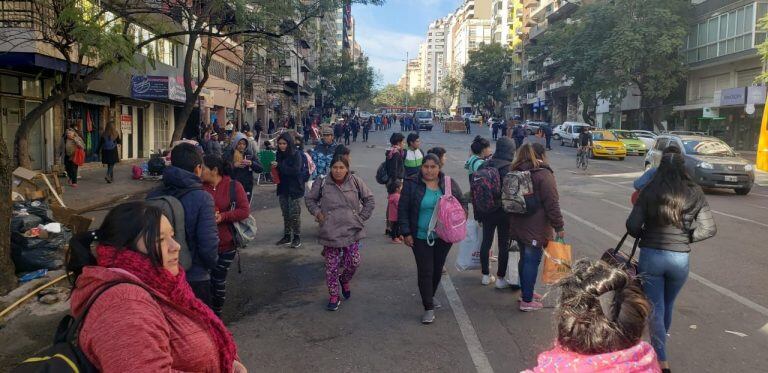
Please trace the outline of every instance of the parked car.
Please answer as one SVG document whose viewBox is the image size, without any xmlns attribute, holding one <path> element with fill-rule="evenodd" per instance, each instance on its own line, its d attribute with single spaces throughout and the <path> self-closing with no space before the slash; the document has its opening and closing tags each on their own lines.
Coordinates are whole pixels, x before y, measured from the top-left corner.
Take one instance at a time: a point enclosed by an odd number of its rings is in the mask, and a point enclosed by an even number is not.
<svg viewBox="0 0 768 373">
<path fill-rule="evenodd" d="M 655 143 L 655 141 L 658 135 L 651 131 L 643 130 L 632 130 L 630 132 L 637 136 L 639 140 L 645 144 L 647 149 L 651 149 Z"/>
<path fill-rule="evenodd" d="M 562 140 L 561 139 L 560 133 L 563 131 L 564 125 L 565 124 L 561 124 L 556 126 L 555 126 L 552 131 L 553 131 L 553 135 L 552 138 L 556 141 Z"/>
<path fill-rule="evenodd" d="M 755 175 L 754 166 L 748 161 L 737 154 L 733 149 L 720 139 L 711 136 L 662 134 L 658 137 L 654 146 L 646 155 L 644 165 L 646 170 L 659 165 L 662 155 L 662 151 L 669 146 L 676 146 L 680 148 L 685 157 L 685 166 L 688 173 L 695 182 L 704 187 L 723 188 L 733 189 L 737 195 L 747 195 L 753 186 Z"/>
<path fill-rule="evenodd" d="M 617 158 L 623 161 L 627 155 L 627 148 L 623 142 L 619 140 L 613 132 L 606 130 L 596 131 L 592 133 L 594 145 L 589 154 L 591 158 Z"/>
<path fill-rule="evenodd" d="M 536 134 L 541 127 L 547 125 L 548 125 L 548 123 L 540 121 L 525 121 L 524 124 L 527 134 L 530 135 Z"/>
<path fill-rule="evenodd" d="M 577 142 L 579 134 L 583 127 L 590 128 L 590 125 L 586 123 L 576 122 L 564 122 L 559 130 L 557 128 L 556 130 L 561 142 L 561 146 L 565 146 L 567 144 L 572 147 L 577 147 Z"/>
<path fill-rule="evenodd" d="M 470 122 L 477 123 L 482 123 L 482 115 L 478 114 L 473 114 L 469 116 L 469 118 Z"/>
<path fill-rule="evenodd" d="M 635 155 L 644 156 L 647 152 L 647 147 L 643 141 L 639 139 L 639 137 L 630 131 L 626 130 L 612 130 L 613 134 L 626 146 L 627 154 L 630 155 Z"/>
<path fill-rule="evenodd" d="M 430 110 L 421 110 L 414 113 L 414 119 L 418 124 L 420 129 L 431 131 L 433 127 L 434 123 L 434 113 Z"/>
</svg>

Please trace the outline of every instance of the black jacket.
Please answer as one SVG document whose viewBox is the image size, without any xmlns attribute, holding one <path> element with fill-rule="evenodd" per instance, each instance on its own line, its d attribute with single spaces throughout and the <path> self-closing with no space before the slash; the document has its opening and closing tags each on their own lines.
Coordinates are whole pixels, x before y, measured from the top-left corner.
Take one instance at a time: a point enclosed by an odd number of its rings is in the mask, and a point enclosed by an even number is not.
<svg viewBox="0 0 768 373">
<path fill-rule="evenodd" d="M 279 172 L 280 182 L 277 186 L 277 196 L 287 195 L 292 199 L 302 198 L 305 193 L 305 184 L 302 178 L 302 167 L 304 160 L 303 151 L 297 150 L 291 137 L 287 149 L 292 149 L 291 153 L 278 151 L 276 157 L 278 172 Z"/>
<path fill-rule="evenodd" d="M 633 237 L 640 238 L 640 247 L 680 252 L 689 252 L 691 243 L 702 241 L 716 235 L 717 229 L 709 206 L 701 188 L 697 186 L 692 186 L 683 210 L 683 228 L 670 225 L 661 225 L 657 223 L 656 212 L 651 210 L 651 197 L 645 193 L 641 193 L 626 223 L 627 230 Z"/>
<path fill-rule="evenodd" d="M 405 175 L 404 160 L 404 153 L 402 150 L 396 151 L 391 150 L 387 150 L 386 155 L 385 166 L 390 180 L 404 179 Z"/>
<path fill-rule="evenodd" d="M 419 210 L 426 191 L 426 185 L 419 174 L 417 177 L 405 180 L 398 207 L 398 219 L 399 233 L 404 236 L 414 236 L 418 230 L 418 220 Z M 468 210 L 467 203 L 459 186 L 455 179 L 451 178 L 452 195 L 460 201 L 465 211 Z M 441 191 L 445 192 L 445 175 L 441 172 L 439 176 L 439 186 Z"/>
</svg>

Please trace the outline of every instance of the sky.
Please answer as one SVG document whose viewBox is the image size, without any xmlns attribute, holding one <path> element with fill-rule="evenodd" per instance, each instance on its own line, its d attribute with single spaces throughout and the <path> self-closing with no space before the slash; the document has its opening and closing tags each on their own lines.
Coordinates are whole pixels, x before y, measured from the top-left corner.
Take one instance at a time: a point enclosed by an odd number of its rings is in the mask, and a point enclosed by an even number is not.
<svg viewBox="0 0 768 373">
<path fill-rule="evenodd" d="M 417 57 L 419 44 L 425 41 L 428 27 L 431 22 L 447 15 L 456 9 L 463 0 L 387 0 L 383 6 L 354 5 L 352 11 L 356 27 L 355 36 L 363 51 L 369 58 L 370 63 L 379 76 L 378 85 L 395 84 L 405 70 L 405 64 L 406 52 L 409 52 L 409 58 Z"/>
</svg>

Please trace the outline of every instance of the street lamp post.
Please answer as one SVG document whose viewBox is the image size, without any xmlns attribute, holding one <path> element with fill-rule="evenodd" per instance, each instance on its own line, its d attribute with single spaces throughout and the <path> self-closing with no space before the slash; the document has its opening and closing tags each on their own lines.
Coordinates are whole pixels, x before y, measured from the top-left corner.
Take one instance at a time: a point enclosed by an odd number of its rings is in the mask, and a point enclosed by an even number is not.
<svg viewBox="0 0 768 373">
<path fill-rule="evenodd" d="M 405 58 L 406 65 L 406 69 L 405 73 L 406 77 L 406 85 L 405 89 L 406 93 L 405 98 L 405 111 L 406 115 L 408 113 L 409 95 L 410 88 L 409 85 L 409 52 L 406 52 L 406 60 Z"/>
</svg>

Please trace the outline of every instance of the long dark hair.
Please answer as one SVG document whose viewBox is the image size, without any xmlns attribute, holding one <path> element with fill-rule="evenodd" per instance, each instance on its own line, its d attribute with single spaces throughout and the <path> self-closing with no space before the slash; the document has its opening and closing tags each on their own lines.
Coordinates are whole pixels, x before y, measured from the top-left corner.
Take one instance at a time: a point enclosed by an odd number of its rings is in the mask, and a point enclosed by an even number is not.
<svg viewBox="0 0 768 373">
<path fill-rule="evenodd" d="M 646 328 L 651 309 L 650 305 L 639 286 L 634 282 L 625 271 L 612 267 L 601 261 L 592 262 L 586 259 L 581 259 L 572 266 L 573 274 L 565 278 L 558 284 L 562 291 L 559 308 L 556 314 L 557 336 L 558 343 L 567 350 L 586 355 L 600 354 L 627 349 L 639 343 Z"/>
<path fill-rule="evenodd" d="M 288 158 L 294 154 L 296 150 L 295 148 L 295 144 L 293 136 L 288 132 L 283 132 L 278 138 L 275 142 L 277 149 L 277 158 L 280 159 Z M 287 147 L 285 151 L 281 151 L 278 144 L 279 140 L 283 140 L 287 142 Z"/>
<path fill-rule="evenodd" d="M 219 175 L 224 176 L 231 176 L 232 166 L 230 162 L 226 161 L 220 156 L 212 154 L 203 156 L 203 162 L 205 166 L 209 169 L 217 169 Z"/>
<path fill-rule="evenodd" d="M 71 272 L 70 280 L 73 285 L 85 266 L 91 266 L 96 264 L 96 258 L 90 249 L 94 241 L 113 247 L 119 250 L 130 250 L 139 252 L 138 243 L 141 238 L 147 250 L 146 254 L 153 266 L 159 267 L 162 263 L 162 256 L 159 245 L 160 239 L 160 225 L 162 214 L 161 209 L 149 205 L 143 201 L 122 203 L 110 210 L 99 228 L 94 231 L 85 232 L 73 237 L 70 241 L 65 260 L 66 271 Z"/>
<path fill-rule="evenodd" d="M 698 188 L 686 172 L 684 156 L 678 153 L 668 153 L 663 155 L 659 166 L 652 180 L 642 191 L 638 203 L 645 203 L 646 209 L 646 218 L 662 226 L 669 225 L 683 228 L 683 212 L 692 188 Z"/>
<path fill-rule="evenodd" d="M 515 158 L 511 166 L 513 170 L 519 169 L 521 165 L 529 163 L 536 169 L 540 167 L 542 162 L 546 162 L 546 149 L 541 143 L 525 143 L 517 151 Z"/>
</svg>

